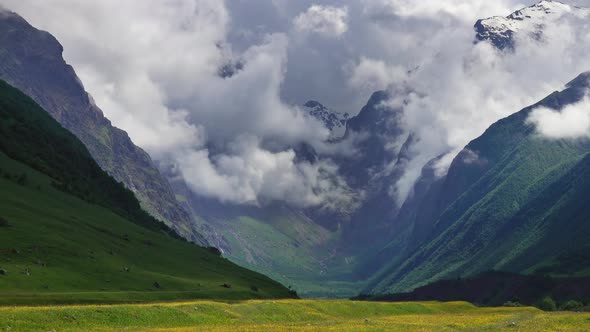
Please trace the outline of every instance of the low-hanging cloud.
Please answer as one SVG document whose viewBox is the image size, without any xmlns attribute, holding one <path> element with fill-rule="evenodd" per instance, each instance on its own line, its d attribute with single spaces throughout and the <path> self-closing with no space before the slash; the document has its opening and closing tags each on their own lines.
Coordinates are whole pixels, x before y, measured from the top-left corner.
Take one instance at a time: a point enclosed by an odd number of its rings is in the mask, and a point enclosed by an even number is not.
<svg viewBox="0 0 590 332">
<path fill-rule="evenodd" d="M 507 14 L 535 0 L 466 1 L 350 0 L 337 2 L 329 0 L 271 1 L 170 0 L 102 1 L 48 0 L 0 0 L 7 7 L 20 13 L 34 25 L 54 34 L 65 47 L 65 57 L 75 68 L 87 89 L 114 124 L 129 132 L 134 142 L 147 149 L 155 159 L 178 166 L 193 191 L 202 195 L 240 204 L 263 204 L 267 201 L 280 200 L 299 206 L 349 206 L 363 196 L 351 191 L 330 159 L 333 154 L 355 155 L 354 139 L 336 146 L 325 143 L 330 133 L 317 122 L 304 115 L 296 105 L 313 98 L 336 110 L 354 115 L 376 89 L 390 89 L 394 94 L 390 103 L 404 106 L 405 130 L 416 134 L 416 142 L 410 149 L 411 159 L 395 191 L 399 202 L 407 196 L 423 165 L 432 158 L 448 152 L 438 167 L 441 174 L 458 151 L 495 121 L 539 100 L 581 72 L 590 69 L 590 32 L 589 22 L 564 20 L 547 26 L 542 41 L 532 40 L 526 36 L 517 36 L 515 53 L 500 52 L 487 43 L 473 44 L 475 19 Z M 303 162 L 294 157 L 292 146 L 306 142 L 325 155 L 317 164 Z M 226 77 L 220 77 L 219 68 L 236 61 L 244 65 L 240 70 Z M 590 5 L 590 0 L 581 0 L 577 5 Z"/>
<path fill-rule="evenodd" d="M 200 172 L 200 176 L 186 176 L 187 183 L 198 192 L 220 198 L 225 201 L 255 204 L 265 204 L 264 199 L 280 200 L 299 206 L 320 206 L 330 209 L 339 209 L 343 206 L 350 206 L 355 204 L 355 195 L 339 175 L 337 167 L 329 161 L 322 161 L 315 163 L 303 162 L 295 163 L 295 151 L 290 150 L 273 153 L 261 148 L 257 137 L 244 137 L 233 143 L 232 152 L 214 156 L 208 155 L 207 150 L 189 151 L 184 152 L 175 159 L 183 173 L 196 174 Z"/>
<path fill-rule="evenodd" d="M 472 24 L 478 19 L 504 13 L 508 9 L 519 7 L 523 7 L 524 5 L 515 1 L 502 0 L 494 1 L 481 1 L 447 0 L 443 1 L 435 0 L 424 0 L 420 1 L 402 0 L 363 0 L 365 7 L 365 12 L 375 16 L 381 16 L 410 17 L 432 19 L 439 21 L 452 20 L 458 20 L 466 22 L 468 24 Z"/>
<path fill-rule="evenodd" d="M 515 34 L 515 52 L 498 50 L 486 42 L 474 44 L 473 22 L 465 22 L 462 17 L 455 17 L 452 10 L 443 10 L 448 14 L 445 20 L 431 19 L 431 10 L 407 4 L 402 14 L 408 17 L 400 20 L 410 22 L 418 15 L 421 19 L 421 29 L 429 32 L 430 38 L 426 41 L 415 41 L 423 46 L 423 52 L 417 55 L 414 66 L 408 66 L 408 74 L 395 76 L 390 83 L 393 98 L 388 102 L 395 106 L 403 105 L 406 129 L 416 135 L 418 141 L 410 149 L 413 156 L 402 178 L 396 185 L 396 202 L 403 202 L 412 189 L 414 182 L 420 174 L 421 167 L 434 157 L 447 153 L 447 157 L 441 158 L 437 166 L 438 174 L 443 175 L 455 155 L 471 140 L 482 134 L 492 123 L 538 101 L 590 67 L 590 61 L 583 55 L 590 51 L 589 24 L 587 19 L 574 16 L 557 17 L 543 28 L 543 39 L 532 38 L 531 32 L 526 30 Z M 399 90 L 412 91 L 404 95 L 395 94 Z M 361 58 L 358 63 L 358 68 L 363 67 L 365 61 Z M 397 72 L 397 64 L 393 63 L 389 66 Z"/>
<path fill-rule="evenodd" d="M 544 137 L 551 139 L 569 139 L 590 138 L 590 98 L 586 97 L 581 101 L 574 104 L 568 105 L 561 110 L 556 110 L 545 107 L 534 108 L 526 121 L 535 126 L 538 133 Z"/>
<path fill-rule="evenodd" d="M 294 20 L 294 25 L 297 30 L 305 32 L 317 33 L 329 37 L 337 37 L 345 33 L 348 29 L 347 21 L 348 17 L 348 7 L 340 7 L 316 5 L 312 5 L 305 12 L 298 15 Z"/>
<path fill-rule="evenodd" d="M 401 82 L 406 78 L 408 70 L 404 66 L 388 65 L 385 61 L 363 57 L 362 56 L 357 65 L 352 67 L 350 71 L 349 83 L 352 87 L 361 91 L 374 91 L 386 89 L 392 82 Z"/>
<path fill-rule="evenodd" d="M 144 148 L 158 161 L 177 166 L 193 191 L 200 195 L 238 204 L 262 204 L 267 201 L 280 200 L 299 206 L 317 206 L 333 208 L 339 205 L 349 205 L 352 196 L 346 184 L 338 175 L 338 169 L 327 158 L 313 165 L 296 161 L 291 146 L 303 142 L 322 148 L 330 133 L 318 121 L 307 116 L 297 107 L 283 102 L 280 91 L 287 65 L 288 37 L 283 33 L 266 33 L 259 41 L 236 53 L 227 39 L 231 19 L 224 2 L 216 0 L 128 1 L 123 3 L 111 0 L 88 3 L 60 0 L 42 2 L 6 0 L 7 7 L 20 13 L 40 28 L 50 31 L 65 45 L 65 56 L 75 67 L 83 82 L 105 114 L 117 126 L 126 130 L 136 144 Z M 219 68 L 228 62 L 237 60 L 244 62 L 243 68 L 231 77 L 219 77 Z"/>
</svg>

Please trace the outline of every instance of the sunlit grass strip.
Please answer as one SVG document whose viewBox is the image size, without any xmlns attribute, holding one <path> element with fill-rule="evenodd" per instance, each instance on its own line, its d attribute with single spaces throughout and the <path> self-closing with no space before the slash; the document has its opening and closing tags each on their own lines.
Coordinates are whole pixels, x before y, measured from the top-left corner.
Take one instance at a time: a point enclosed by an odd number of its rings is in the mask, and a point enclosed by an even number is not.
<svg viewBox="0 0 590 332">
<path fill-rule="evenodd" d="M 590 331 L 590 313 L 546 313 L 533 308 L 478 308 L 470 304 L 461 302 L 445 303 L 430 302 L 416 303 L 380 303 L 339 300 L 256 300 L 254 301 L 226 302 L 206 301 L 127 305 L 90 305 L 31 307 L 0 307 L 0 329 L 9 329 L 13 331 L 116 331 L 308 331 L 500 331 L 504 330 L 527 331 Z"/>
</svg>

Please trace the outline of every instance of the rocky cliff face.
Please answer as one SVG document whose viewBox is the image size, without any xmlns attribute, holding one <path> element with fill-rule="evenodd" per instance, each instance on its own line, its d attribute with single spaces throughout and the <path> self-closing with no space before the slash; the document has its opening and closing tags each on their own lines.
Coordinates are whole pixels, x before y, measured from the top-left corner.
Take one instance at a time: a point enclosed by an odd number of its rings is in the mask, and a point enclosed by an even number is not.
<svg viewBox="0 0 590 332">
<path fill-rule="evenodd" d="M 100 167 L 135 193 L 143 208 L 155 217 L 165 222 L 183 236 L 201 245 L 207 244 L 203 237 L 196 231 L 189 213 L 178 204 L 169 184 L 156 167 L 147 153 L 133 144 L 126 132 L 114 127 L 94 103 L 91 97 L 84 89 L 73 68 L 65 62 L 62 56 L 63 48 L 51 34 L 36 29 L 15 13 L 4 11 L 0 13 L 0 78 L 21 90 L 31 97 L 56 119 L 60 124 L 73 133 L 84 143 Z"/>
<path fill-rule="evenodd" d="M 304 104 L 305 108 L 311 116 L 315 118 L 321 122 L 330 132 L 330 139 L 338 139 L 343 137 L 346 129 L 346 125 L 349 118 L 348 113 L 343 114 L 332 111 L 320 103 L 316 101 L 309 101 Z"/>
</svg>

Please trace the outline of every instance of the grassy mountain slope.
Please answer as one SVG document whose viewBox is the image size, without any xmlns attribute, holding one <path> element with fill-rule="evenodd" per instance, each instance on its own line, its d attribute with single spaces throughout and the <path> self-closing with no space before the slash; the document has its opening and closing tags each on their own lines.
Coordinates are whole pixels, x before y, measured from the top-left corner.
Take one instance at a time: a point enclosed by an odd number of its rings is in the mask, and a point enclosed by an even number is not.
<svg viewBox="0 0 590 332">
<path fill-rule="evenodd" d="M 183 236 L 202 245 L 208 244 L 195 228 L 190 215 L 178 203 L 167 180 L 162 176 L 147 153 L 133 144 L 126 132 L 114 127 L 92 100 L 85 90 L 72 67 L 65 62 L 62 56 L 63 48 L 51 34 L 36 29 L 16 14 L 0 9 L 0 78 L 21 90 L 43 107 L 54 118 L 82 141 L 101 168 L 134 192 L 144 209 L 153 216 L 165 222 Z"/>
<path fill-rule="evenodd" d="M 170 300 L 198 298 L 233 299 L 290 297 L 289 291 L 283 286 L 260 274 L 241 268 L 210 251 L 180 239 L 163 224 L 141 210 L 139 204 L 132 193 L 101 170 L 83 145 L 29 98 L 4 82 L 0 83 L 0 304 L 116 302 Z M 231 288 L 221 286 L 227 283 Z"/>
<path fill-rule="evenodd" d="M 590 75 L 585 74 L 568 84 L 566 90 L 553 94 L 536 105 L 525 109 L 493 125 L 479 138 L 471 142 L 454 161 L 442 186 L 433 199 L 439 206 L 439 217 L 420 223 L 429 233 L 415 251 L 403 263 L 387 266 L 366 290 L 374 292 L 403 291 L 443 278 L 465 276 L 492 269 L 520 272 L 530 272 L 534 267 L 554 257 L 584 248 L 590 238 L 579 233 L 587 231 L 584 225 L 590 218 L 579 201 L 586 197 L 584 185 L 577 176 L 583 177 L 585 158 L 590 151 L 590 142 L 586 140 L 551 140 L 540 137 L 526 120 L 531 110 L 538 105 L 560 109 L 583 98 L 590 83 Z M 588 268 L 582 265 L 579 270 Z"/>
<path fill-rule="evenodd" d="M 300 295 L 307 297 L 318 296 L 341 297 L 348 297 L 356 293 L 360 285 L 350 281 L 350 268 L 343 257 L 337 257 L 333 244 L 337 239 L 338 233 L 328 231 L 305 217 L 297 213 L 288 213 L 284 213 L 267 219 L 242 216 L 221 222 L 215 226 L 219 233 L 227 243 L 227 247 L 230 251 L 223 253 L 232 261 L 270 276 L 286 285 L 290 285 L 297 289 Z"/>
<path fill-rule="evenodd" d="M 296 289 L 300 295 L 307 297 L 312 296 L 349 297 L 355 295 L 360 287 L 350 282 L 349 274 L 351 270 L 346 257 L 340 257 L 336 251 L 339 232 L 326 229 L 299 211 L 280 204 L 272 204 L 263 208 L 226 205 L 212 200 L 205 201 L 188 192 L 189 203 L 201 212 L 210 211 L 204 217 L 207 221 L 200 221 L 203 230 L 211 244 L 222 250 L 225 257 L 238 264 L 262 273 Z"/>
</svg>

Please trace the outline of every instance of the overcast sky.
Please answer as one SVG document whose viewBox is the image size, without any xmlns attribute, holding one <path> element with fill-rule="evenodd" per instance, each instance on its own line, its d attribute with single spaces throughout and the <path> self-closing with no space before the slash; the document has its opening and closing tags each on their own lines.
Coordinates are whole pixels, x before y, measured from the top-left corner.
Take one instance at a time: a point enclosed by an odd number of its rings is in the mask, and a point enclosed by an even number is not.
<svg viewBox="0 0 590 332">
<path fill-rule="evenodd" d="M 195 193 L 237 203 L 257 204 L 265 200 L 280 199 L 299 206 L 348 204 L 356 199 L 329 158 L 330 154 L 347 152 L 352 146 L 333 147 L 325 143 L 328 133 L 319 123 L 304 116 L 297 106 L 312 98 L 337 111 L 356 114 L 372 93 L 380 89 L 403 90 L 408 87 L 415 92 L 410 95 L 395 95 L 390 103 L 404 103 L 407 130 L 418 134 L 419 142 L 414 146 L 411 166 L 396 191 L 401 199 L 407 195 L 422 166 L 430 159 L 442 153 L 450 153 L 441 166 L 441 172 L 460 148 L 479 135 L 492 123 L 540 99 L 590 67 L 590 35 L 587 23 L 564 21 L 548 28 L 543 44 L 522 39 L 515 54 L 501 54 L 487 44 L 474 45 L 473 25 L 477 19 L 497 15 L 506 16 L 516 9 L 533 4 L 531 0 L 352 0 L 340 1 L 318 0 L 125 0 L 80 1 L 76 0 L 0 0 L 1 4 L 19 13 L 35 26 L 53 33 L 65 47 L 64 57 L 73 66 L 98 105 L 115 125 L 127 131 L 135 143 L 147 150 L 154 159 L 177 165 Z M 327 155 L 317 164 L 296 162 L 290 146 L 303 141 L 309 143 Z M 230 78 L 219 77 L 218 71 L 224 64 L 244 63 L 243 69 Z M 575 3 L 590 6 L 590 0 Z"/>
</svg>

